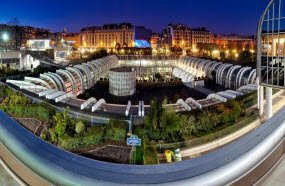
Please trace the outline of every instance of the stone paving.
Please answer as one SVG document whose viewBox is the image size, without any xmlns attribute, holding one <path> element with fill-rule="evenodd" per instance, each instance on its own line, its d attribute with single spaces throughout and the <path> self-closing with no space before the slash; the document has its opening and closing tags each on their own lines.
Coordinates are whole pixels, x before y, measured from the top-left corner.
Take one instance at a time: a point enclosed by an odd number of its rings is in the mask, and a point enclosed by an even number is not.
<svg viewBox="0 0 285 186">
<path fill-rule="evenodd" d="M 0 166 L 0 185 L 3 186 L 17 186 L 19 185 L 7 172 L 2 166 L 1 164 Z"/>
</svg>

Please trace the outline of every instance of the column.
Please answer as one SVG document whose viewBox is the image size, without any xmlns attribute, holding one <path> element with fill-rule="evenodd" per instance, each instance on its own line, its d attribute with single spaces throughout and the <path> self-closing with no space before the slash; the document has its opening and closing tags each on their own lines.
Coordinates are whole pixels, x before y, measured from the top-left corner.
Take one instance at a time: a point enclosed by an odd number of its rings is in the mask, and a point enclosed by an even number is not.
<svg viewBox="0 0 285 186">
<path fill-rule="evenodd" d="M 260 106 L 260 99 L 259 101 L 260 94 L 260 90 L 259 81 L 259 77 L 257 77 L 256 82 L 257 87 L 258 85 L 257 94 L 257 107 L 259 110 Z M 236 88 L 238 86 L 236 83 Z"/>
<path fill-rule="evenodd" d="M 273 114 L 272 113 L 272 88 L 268 87 L 266 87 L 266 119 L 270 119 L 271 118 Z"/>
<path fill-rule="evenodd" d="M 264 96 L 264 87 L 263 86 L 259 86 L 258 90 L 259 89 L 258 99 L 259 107 L 259 115 L 260 117 L 263 116 L 264 112 L 264 106 L 263 102 Z"/>
</svg>

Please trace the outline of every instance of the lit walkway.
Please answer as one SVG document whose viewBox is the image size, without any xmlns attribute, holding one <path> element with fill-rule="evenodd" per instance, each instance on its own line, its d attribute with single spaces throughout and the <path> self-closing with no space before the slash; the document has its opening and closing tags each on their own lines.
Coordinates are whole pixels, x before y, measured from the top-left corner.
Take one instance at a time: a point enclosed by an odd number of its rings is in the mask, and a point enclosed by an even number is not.
<svg viewBox="0 0 285 186">
<path fill-rule="evenodd" d="M 1 164 L 0 166 L 0 183 L 1 183 L 0 185 L 7 186 L 17 186 L 19 185 L 6 171 L 2 166 Z"/>
<path fill-rule="evenodd" d="M 272 173 L 264 182 L 259 185 L 264 186 L 284 186 L 285 184 L 285 157 L 283 156 L 280 161 L 281 161 L 280 163 L 275 169 Z"/>
</svg>

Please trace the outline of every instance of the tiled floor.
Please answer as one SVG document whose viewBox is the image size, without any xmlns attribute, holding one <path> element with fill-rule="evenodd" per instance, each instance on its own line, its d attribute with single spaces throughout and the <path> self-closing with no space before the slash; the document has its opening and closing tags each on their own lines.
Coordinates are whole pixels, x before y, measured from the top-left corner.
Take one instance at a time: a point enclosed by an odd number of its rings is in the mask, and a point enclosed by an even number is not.
<svg viewBox="0 0 285 186">
<path fill-rule="evenodd" d="M 15 181 L 13 179 L 0 164 L 0 185 L 3 186 L 18 186 L 19 184 Z"/>
<path fill-rule="evenodd" d="M 285 184 L 285 159 L 284 156 L 281 162 L 275 169 L 271 175 L 266 179 L 264 183 L 260 184 L 263 186 L 284 186 Z"/>
</svg>

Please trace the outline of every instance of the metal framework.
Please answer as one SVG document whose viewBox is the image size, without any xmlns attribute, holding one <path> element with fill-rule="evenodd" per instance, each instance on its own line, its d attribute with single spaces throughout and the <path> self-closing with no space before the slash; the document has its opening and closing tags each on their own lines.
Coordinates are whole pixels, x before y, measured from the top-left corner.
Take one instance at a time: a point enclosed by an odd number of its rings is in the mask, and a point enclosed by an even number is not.
<svg viewBox="0 0 285 186">
<path fill-rule="evenodd" d="M 271 0 L 267 7 L 263 13 L 260 19 L 258 27 L 257 40 L 257 77 L 259 85 L 258 92 L 258 99 L 259 113 L 261 117 L 264 111 L 263 107 L 263 97 L 264 87 L 266 87 L 266 118 L 268 119 L 272 117 L 272 88 L 278 88 L 285 89 L 285 75 L 284 71 L 285 67 L 285 0 Z"/>
<path fill-rule="evenodd" d="M 256 75 L 252 72 L 256 70 L 249 67 L 242 67 L 238 65 L 234 65 L 230 64 L 207 60 L 197 58 L 193 57 L 183 57 L 177 61 L 173 70 L 173 75 L 182 79 L 183 82 L 191 82 L 196 78 L 200 78 L 207 77 L 215 80 L 217 84 L 221 85 L 227 87 L 225 88 L 237 89 L 241 86 L 245 85 L 248 83 L 255 83 L 256 79 Z M 248 78 L 250 80 L 247 83 Z"/>
</svg>

